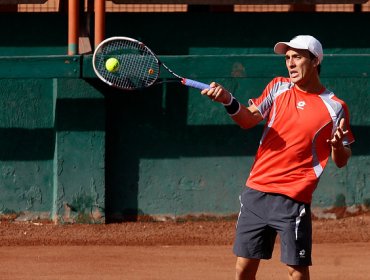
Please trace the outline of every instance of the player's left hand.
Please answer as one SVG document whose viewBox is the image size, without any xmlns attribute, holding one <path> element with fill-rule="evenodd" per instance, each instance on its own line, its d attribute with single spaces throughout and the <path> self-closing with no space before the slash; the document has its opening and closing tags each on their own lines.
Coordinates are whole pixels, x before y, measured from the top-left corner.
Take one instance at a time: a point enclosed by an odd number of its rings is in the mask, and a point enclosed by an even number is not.
<svg viewBox="0 0 370 280">
<path fill-rule="evenodd" d="M 343 140 L 345 136 L 346 135 L 348 134 L 348 130 L 346 130 L 345 124 L 345 120 L 343 117 L 340 121 L 339 125 L 334 133 L 332 138 L 327 140 L 328 143 L 335 149 L 340 149 L 344 147 L 343 144 Z"/>
</svg>

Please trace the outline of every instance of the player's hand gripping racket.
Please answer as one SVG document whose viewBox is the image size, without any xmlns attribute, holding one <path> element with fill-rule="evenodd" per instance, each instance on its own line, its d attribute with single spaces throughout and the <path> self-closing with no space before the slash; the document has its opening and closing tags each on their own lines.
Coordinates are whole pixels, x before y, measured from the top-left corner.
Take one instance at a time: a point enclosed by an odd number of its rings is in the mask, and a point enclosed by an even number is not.
<svg viewBox="0 0 370 280">
<path fill-rule="evenodd" d="M 93 55 L 93 67 L 96 74 L 101 80 L 109 85 L 120 89 L 129 90 L 135 90 L 149 87 L 158 82 L 161 66 L 174 76 L 174 80 L 179 82 L 187 86 L 196 88 L 202 90 L 210 87 L 209 85 L 193 80 L 184 78 L 175 73 L 159 60 L 157 56 L 143 43 L 134 39 L 126 37 L 111 37 L 101 42 L 96 48 Z"/>
</svg>

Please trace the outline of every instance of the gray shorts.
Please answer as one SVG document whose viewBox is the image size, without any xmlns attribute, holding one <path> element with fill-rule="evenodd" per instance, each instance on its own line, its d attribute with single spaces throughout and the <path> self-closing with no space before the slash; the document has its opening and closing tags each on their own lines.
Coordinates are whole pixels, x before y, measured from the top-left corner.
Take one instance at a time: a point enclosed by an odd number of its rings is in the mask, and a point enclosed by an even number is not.
<svg viewBox="0 0 370 280">
<path fill-rule="evenodd" d="M 241 206 L 236 229 L 236 237 L 233 249 L 235 255 L 241 257 L 255 259 L 271 259 L 276 237 L 279 233 L 281 249 L 281 261 L 289 265 L 295 265 L 308 266 L 312 264 L 311 260 L 312 240 L 312 229 L 310 205 L 296 201 L 284 195 L 260 192 L 248 187 L 243 190 L 240 199 Z"/>
</svg>

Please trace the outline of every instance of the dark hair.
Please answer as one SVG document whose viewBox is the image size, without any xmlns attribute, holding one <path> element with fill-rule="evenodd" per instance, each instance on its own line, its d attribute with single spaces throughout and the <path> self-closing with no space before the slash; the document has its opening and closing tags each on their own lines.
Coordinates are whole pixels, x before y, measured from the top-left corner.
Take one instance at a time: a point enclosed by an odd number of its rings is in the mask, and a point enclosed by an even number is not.
<svg viewBox="0 0 370 280">
<path fill-rule="evenodd" d="M 319 59 L 319 58 L 314 55 L 314 54 L 309 51 L 310 59 L 312 60 L 316 58 Z M 322 63 L 318 64 L 317 69 L 319 76 L 321 72 L 321 64 Z"/>
</svg>

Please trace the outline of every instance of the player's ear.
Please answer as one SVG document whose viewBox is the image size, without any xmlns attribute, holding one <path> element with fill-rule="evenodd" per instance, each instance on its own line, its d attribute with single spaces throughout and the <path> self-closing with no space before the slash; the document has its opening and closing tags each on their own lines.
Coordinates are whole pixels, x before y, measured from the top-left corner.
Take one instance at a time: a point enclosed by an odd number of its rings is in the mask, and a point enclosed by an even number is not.
<svg viewBox="0 0 370 280">
<path fill-rule="evenodd" d="M 315 67 L 318 67 L 320 63 L 319 58 L 318 57 L 314 57 L 312 60 L 313 63 Z"/>
</svg>

